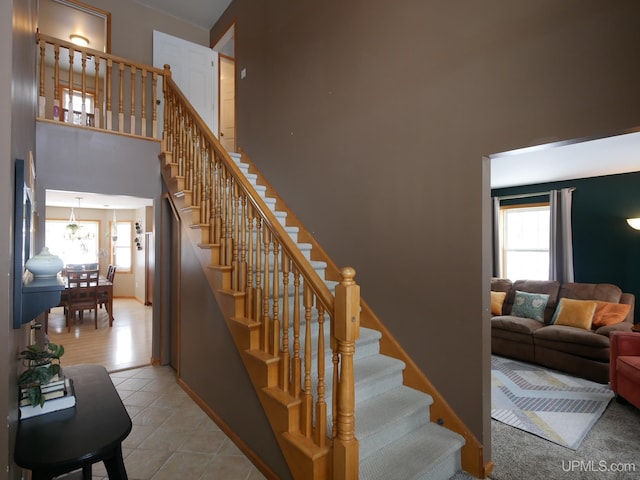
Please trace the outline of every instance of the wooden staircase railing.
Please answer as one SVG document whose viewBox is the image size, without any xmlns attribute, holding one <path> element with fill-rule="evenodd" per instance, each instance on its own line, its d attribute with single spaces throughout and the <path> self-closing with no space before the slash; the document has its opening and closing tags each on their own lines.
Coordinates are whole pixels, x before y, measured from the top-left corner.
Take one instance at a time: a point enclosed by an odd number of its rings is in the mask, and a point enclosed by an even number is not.
<svg viewBox="0 0 640 480">
<path fill-rule="evenodd" d="M 302 479 L 358 479 L 358 443 L 355 437 L 355 384 L 353 370 L 353 357 L 359 332 L 360 294 L 353 269 L 345 268 L 334 295 L 278 219 L 174 83 L 167 65 L 164 74 L 164 97 L 165 101 L 163 146 L 166 180 L 175 183 L 170 190 L 183 197 L 183 211 L 190 212 L 193 229 L 200 231 L 200 247 L 211 249 L 211 266 L 234 305 L 231 310 L 236 329 L 244 328 L 252 332 L 239 348 L 268 415 L 294 477 Z M 331 402 L 332 421 L 329 427 L 327 402 Z M 332 394 L 330 399 L 324 398 L 329 390 Z"/>
<path fill-rule="evenodd" d="M 39 49 L 39 94 L 38 119 L 58 121 L 68 124 L 151 138 L 158 138 L 158 106 L 159 78 L 163 75 L 163 70 L 92 49 L 82 47 L 38 32 L 36 39 Z"/>
</svg>

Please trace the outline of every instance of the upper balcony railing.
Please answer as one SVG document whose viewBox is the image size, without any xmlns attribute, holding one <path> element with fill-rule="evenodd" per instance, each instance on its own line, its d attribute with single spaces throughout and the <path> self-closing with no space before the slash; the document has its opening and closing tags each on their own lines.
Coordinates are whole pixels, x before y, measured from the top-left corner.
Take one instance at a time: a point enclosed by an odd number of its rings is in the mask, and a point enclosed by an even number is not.
<svg viewBox="0 0 640 480">
<path fill-rule="evenodd" d="M 63 122 L 67 124 L 93 128 L 151 138 L 160 138 L 158 127 L 158 107 L 162 91 L 162 70 L 99 51 L 81 47 L 69 42 L 38 33 L 36 38 L 39 46 L 39 99 L 38 118 Z"/>
</svg>

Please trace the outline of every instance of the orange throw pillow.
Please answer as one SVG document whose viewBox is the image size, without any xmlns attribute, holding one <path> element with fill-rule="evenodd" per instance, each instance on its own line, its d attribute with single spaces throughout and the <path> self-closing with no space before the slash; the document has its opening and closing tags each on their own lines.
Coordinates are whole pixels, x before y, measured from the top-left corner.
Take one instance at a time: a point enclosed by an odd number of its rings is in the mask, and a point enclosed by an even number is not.
<svg viewBox="0 0 640 480">
<path fill-rule="evenodd" d="M 594 328 L 620 323 L 624 321 L 628 315 L 631 307 L 629 304 L 624 304 L 600 301 L 596 301 L 597 305 L 592 324 Z"/>
<path fill-rule="evenodd" d="M 491 291 L 491 311 L 492 315 L 503 315 L 503 304 L 506 297 L 506 292 L 501 292 Z"/>
</svg>

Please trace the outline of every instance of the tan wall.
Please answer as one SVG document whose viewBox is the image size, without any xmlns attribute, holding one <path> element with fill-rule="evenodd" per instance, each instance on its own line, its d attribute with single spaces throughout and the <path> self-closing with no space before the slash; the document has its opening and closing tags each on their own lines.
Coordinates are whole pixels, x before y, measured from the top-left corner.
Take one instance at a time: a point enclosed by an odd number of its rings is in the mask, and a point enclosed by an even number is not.
<svg viewBox="0 0 640 480">
<path fill-rule="evenodd" d="M 611 133 L 640 124 L 640 63 L 636 60 L 640 37 L 640 2 L 628 0 L 457 1 L 281 2 L 235 0 L 210 34 L 213 41 L 236 19 L 237 72 L 246 69 L 246 79 L 237 79 L 237 140 L 338 264 L 355 266 L 363 296 L 480 440 L 490 446 L 489 329 L 486 307 L 489 271 L 483 269 L 483 196 L 488 196 L 488 185 L 483 186 L 482 156 L 544 142 Z"/>
<path fill-rule="evenodd" d="M 111 53 L 122 57 L 152 65 L 152 34 L 154 29 L 198 44 L 208 46 L 208 32 L 204 29 L 169 15 L 163 14 L 136 2 L 128 0 L 84 0 L 84 3 L 112 13 L 112 46 Z"/>
</svg>

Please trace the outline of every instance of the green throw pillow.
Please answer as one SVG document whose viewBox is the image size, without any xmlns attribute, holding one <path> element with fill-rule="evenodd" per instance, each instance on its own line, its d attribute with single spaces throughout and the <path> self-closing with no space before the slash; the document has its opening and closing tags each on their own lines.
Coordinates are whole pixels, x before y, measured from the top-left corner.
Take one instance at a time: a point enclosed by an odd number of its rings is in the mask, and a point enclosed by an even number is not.
<svg viewBox="0 0 640 480">
<path fill-rule="evenodd" d="M 516 291 L 514 302 L 511 312 L 512 315 L 525 318 L 531 318 L 544 323 L 544 312 L 549 299 L 549 294 L 538 294 Z"/>
</svg>

